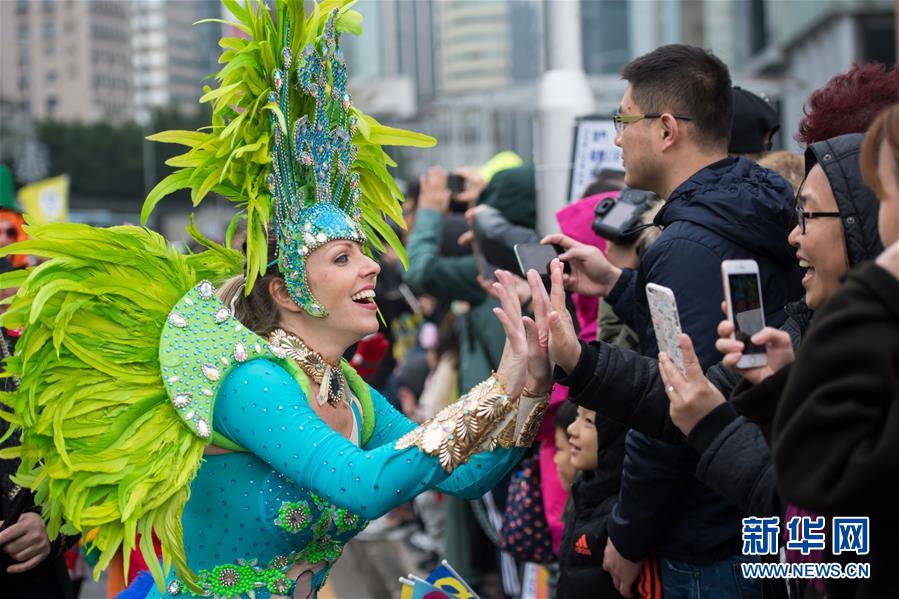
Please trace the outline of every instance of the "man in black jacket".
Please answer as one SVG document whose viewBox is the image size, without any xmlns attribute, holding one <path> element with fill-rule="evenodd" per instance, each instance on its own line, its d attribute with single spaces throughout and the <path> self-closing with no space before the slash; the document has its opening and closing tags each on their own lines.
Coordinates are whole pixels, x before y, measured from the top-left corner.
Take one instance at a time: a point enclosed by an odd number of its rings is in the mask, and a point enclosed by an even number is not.
<svg viewBox="0 0 899 599">
<path fill-rule="evenodd" d="M 785 319 L 782 306 L 800 293 L 793 254 L 786 240 L 793 218 L 791 188 L 781 177 L 745 159 L 727 157 L 732 111 L 729 74 L 725 65 L 701 48 L 677 45 L 662 47 L 626 65 L 622 75 L 629 82 L 616 121 L 626 172 L 626 185 L 653 191 L 667 200 L 654 222 L 664 230 L 636 270 L 614 268 L 597 250 L 555 234 L 543 240 L 566 247 L 561 257 L 573 266 L 567 284 L 575 292 L 604 296 L 621 318 L 638 332 L 643 356 L 657 357 L 658 349 L 643 288 L 650 281 L 673 289 L 684 330 L 693 337 L 704 368 L 719 360 L 714 347 L 722 297 L 720 262 L 726 259 L 755 259 L 760 266 L 767 322 L 778 327 Z M 733 580 L 733 562 L 740 559 L 741 513 L 693 477 L 698 456 L 689 446 L 665 444 L 633 431 L 628 433 L 620 499 L 610 519 L 606 566 L 626 596 L 643 560 L 653 549 L 660 556 L 665 597 L 691 596 L 696 592 L 718 597 L 736 597 L 755 585 Z M 559 381 L 569 386 L 574 399 L 597 373 L 596 355 L 590 346 L 580 346 L 573 337 L 557 335 L 554 359 L 560 368 Z M 634 374 L 624 369 L 604 375 L 624 379 Z"/>
</svg>

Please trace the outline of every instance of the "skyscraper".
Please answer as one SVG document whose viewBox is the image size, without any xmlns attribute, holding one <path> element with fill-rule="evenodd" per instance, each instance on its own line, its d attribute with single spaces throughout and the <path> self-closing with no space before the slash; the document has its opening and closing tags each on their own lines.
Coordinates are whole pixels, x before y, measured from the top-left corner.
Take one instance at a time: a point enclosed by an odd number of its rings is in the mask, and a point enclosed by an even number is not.
<svg viewBox="0 0 899 599">
<path fill-rule="evenodd" d="M 3 40 L 3 50 L 0 54 L 0 97 L 21 106 L 34 119 L 49 118 L 86 121 L 129 119 L 133 113 L 130 35 L 131 3 L 109 0 L 70 1 L 44 0 L 15 0 L 0 2 L 0 36 Z"/>
<path fill-rule="evenodd" d="M 217 70 L 215 62 L 219 52 L 217 44 L 222 29 L 214 24 L 200 24 L 194 27 L 193 23 L 203 18 L 220 17 L 220 4 L 214 0 L 133 0 L 132 43 L 134 90 L 134 101 L 137 114 L 142 115 L 159 108 L 174 109 L 184 113 L 197 111 L 204 78 Z"/>
</svg>

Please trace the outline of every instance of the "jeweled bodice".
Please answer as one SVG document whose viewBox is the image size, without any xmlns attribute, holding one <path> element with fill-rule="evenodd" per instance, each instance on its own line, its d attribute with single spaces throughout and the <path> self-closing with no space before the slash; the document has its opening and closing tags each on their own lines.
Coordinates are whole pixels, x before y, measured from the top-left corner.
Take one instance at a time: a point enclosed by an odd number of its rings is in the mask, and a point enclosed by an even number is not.
<svg viewBox="0 0 899 599">
<path fill-rule="evenodd" d="M 281 579 L 288 580 L 284 573 L 295 563 L 314 565 L 336 561 L 346 543 L 368 524 L 347 510 L 333 505 L 294 483 L 251 454 L 245 452 L 207 456 L 192 486 L 192 493 L 182 518 L 187 561 L 211 592 L 228 590 L 233 592 L 246 585 L 253 590 L 257 599 L 266 599 L 273 591 L 288 592 Z M 160 595 L 155 591 L 149 597 L 170 596 L 191 596 L 171 575 L 165 586 L 180 589 L 180 595 Z"/>
</svg>

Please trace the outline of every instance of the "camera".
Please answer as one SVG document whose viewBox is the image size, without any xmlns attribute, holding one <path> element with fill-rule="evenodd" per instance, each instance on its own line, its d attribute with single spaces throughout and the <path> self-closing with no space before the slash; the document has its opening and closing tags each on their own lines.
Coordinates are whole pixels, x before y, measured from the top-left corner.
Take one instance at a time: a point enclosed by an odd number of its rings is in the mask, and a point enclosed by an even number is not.
<svg viewBox="0 0 899 599">
<path fill-rule="evenodd" d="M 607 197 L 600 201 L 595 208 L 595 216 L 592 226 L 594 232 L 601 237 L 620 245 L 628 245 L 633 243 L 637 240 L 640 231 L 648 227 L 640 224 L 641 217 L 652 205 L 657 198 L 656 194 L 648 191 L 626 188 L 616 197 Z"/>
</svg>

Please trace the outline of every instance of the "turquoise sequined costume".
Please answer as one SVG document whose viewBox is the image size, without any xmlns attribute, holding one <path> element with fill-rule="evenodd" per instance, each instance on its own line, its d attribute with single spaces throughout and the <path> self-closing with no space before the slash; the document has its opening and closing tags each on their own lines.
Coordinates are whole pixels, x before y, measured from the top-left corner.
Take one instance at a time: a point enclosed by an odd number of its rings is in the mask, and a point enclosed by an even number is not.
<svg viewBox="0 0 899 599">
<path fill-rule="evenodd" d="M 426 490 L 434 489 L 476 499 L 492 486 L 521 458 L 521 448 L 531 443 L 547 401 L 507 398 L 496 380 L 492 378 L 419 427 L 398 412 L 344 363 L 354 421 L 350 440 L 330 428 L 308 404 L 309 380 L 288 355 L 291 339 L 279 332 L 266 342 L 238 323 L 215 295 L 211 283 L 201 281 L 171 309 L 160 337 L 160 363 L 168 396 L 183 421 L 196 434 L 236 453 L 207 456 L 195 479 L 183 517 L 185 555 L 204 592 L 220 597 L 242 597 L 250 589 L 259 597 L 298 585 L 309 584 L 313 593 L 319 589 L 346 542 L 365 527 L 366 523 Z M 168 595 L 187 595 L 187 585 L 172 575 L 165 583 Z"/>
<path fill-rule="evenodd" d="M 375 419 L 374 433 L 362 448 L 334 431 L 315 415 L 295 381 L 281 366 L 262 358 L 239 366 L 227 376 L 218 394 L 213 428 L 252 452 L 207 456 L 192 484 L 192 493 L 183 517 L 185 548 L 189 565 L 206 581 L 221 581 L 223 569 L 234 568 L 238 560 L 255 561 L 263 570 L 254 574 L 257 579 L 272 571 L 280 573 L 296 560 L 314 566 L 321 562 L 334 563 L 345 544 L 371 520 L 429 488 L 476 499 L 497 482 L 520 457 L 522 449 L 498 449 L 488 454 L 480 454 L 448 475 L 433 458 L 414 448 L 395 450 L 394 441 L 416 427 L 374 391 L 372 397 Z M 319 588 L 327 574 L 327 566 L 315 575 L 312 587 Z M 361 412 L 354 408 L 358 429 L 362 428 Z M 268 597 L 263 589 L 256 589 L 256 598 Z M 284 585 L 293 581 L 284 576 Z"/>
</svg>

